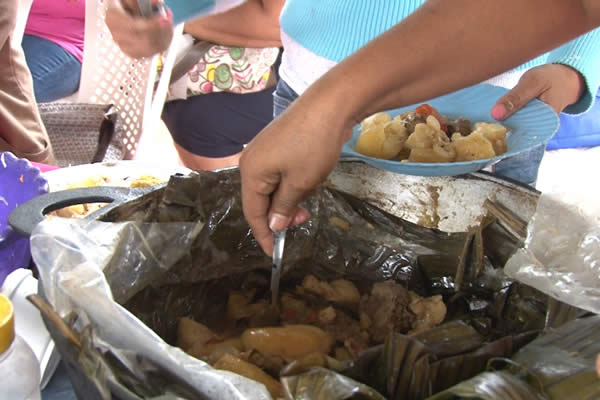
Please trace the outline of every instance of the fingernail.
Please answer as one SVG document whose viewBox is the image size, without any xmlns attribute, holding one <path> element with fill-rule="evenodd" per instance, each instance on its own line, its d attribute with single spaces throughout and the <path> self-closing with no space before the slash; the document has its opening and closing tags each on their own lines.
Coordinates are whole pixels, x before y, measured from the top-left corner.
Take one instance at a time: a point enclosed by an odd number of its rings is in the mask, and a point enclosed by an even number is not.
<svg viewBox="0 0 600 400">
<path fill-rule="evenodd" d="M 279 232 L 287 228 L 288 227 L 290 218 L 278 213 L 274 213 L 270 216 L 269 223 L 269 228 L 274 232 Z"/>
<path fill-rule="evenodd" d="M 158 21 L 159 25 L 164 28 L 169 27 L 171 26 L 171 22 L 170 18 L 166 17 L 161 17 Z"/>
<path fill-rule="evenodd" d="M 507 110 L 506 107 L 502 104 L 496 104 L 491 110 L 491 115 L 494 119 L 499 120 L 505 119 L 507 114 Z"/>
</svg>

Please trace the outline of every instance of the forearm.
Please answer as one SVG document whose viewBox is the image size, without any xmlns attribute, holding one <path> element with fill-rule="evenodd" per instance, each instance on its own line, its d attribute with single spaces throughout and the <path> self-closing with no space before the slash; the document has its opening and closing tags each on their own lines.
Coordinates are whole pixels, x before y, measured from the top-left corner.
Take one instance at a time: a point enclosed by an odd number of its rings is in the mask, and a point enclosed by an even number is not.
<svg viewBox="0 0 600 400">
<path fill-rule="evenodd" d="M 412 104 L 474 84 L 514 67 L 593 28 L 598 17 L 583 6 L 589 4 L 582 0 L 507 0 L 503 1 L 483 0 L 429 0 L 411 16 L 335 67 L 307 90 L 304 97 L 307 102 L 317 101 L 324 106 L 335 110 L 336 114 L 350 125 L 377 111 Z"/>
<path fill-rule="evenodd" d="M 249 0 L 223 13 L 205 17 L 186 23 L 184 28 L 186 32 L 199 39 L 230 46 L 253 47 L 281 47 L 279 17 L 284 0 Z"/>
</svg>

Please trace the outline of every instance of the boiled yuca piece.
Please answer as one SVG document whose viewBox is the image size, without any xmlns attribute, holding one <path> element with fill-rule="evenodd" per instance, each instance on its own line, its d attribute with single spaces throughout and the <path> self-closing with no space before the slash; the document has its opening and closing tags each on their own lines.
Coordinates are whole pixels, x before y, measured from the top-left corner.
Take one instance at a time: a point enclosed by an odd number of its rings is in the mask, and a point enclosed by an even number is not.
<svg viewBox="0 0 600 400">
<path fill-rule="evenodd" d="M 389 114 L 384 112 L 379 112 L 368 117 L 363 120 L 360 125 L 361 127 L 361 132 L 365 132 L 366 130 L 379 125 L 383 125 L 389 122 L 391 118 Z"/>
<path fill-rule="evenodd" d="M 467 136 L 462 136 L 459 134 L 452 135 L 452 144 L 456 153 L 456 161 L 470 161 L 491 158 L 496 155 L 491 142 L 479 131 L 475 131 Z"/>
<path fill-rule="evenodd" d="M 445 133 L 428 124 L 422 123 L 418 123 L 415 128 L 414 132 L 410 134 L 404 146 L 410 149 L 432 149 L 435 144 L 449 141 Z"/>
<path fill-rule="evenodd" d="M 443 142 L 434 144 L 431 149 L 417 148 L 411 150 L 408 160 L 412 162 L 436 163 L 449 162 L 453 162 L 456 157 L 456 152 L 452 144 Z"/>
<path fill-rule="evenodd" d="M 404 126 L 400 121 L 390 121 L 385 124 L 373 125 L 362 132 L 357 141 L 355 149 L 360 153 L 371 157 L 385 159 L 391 159 L 397 156 L 403 148 L 404 144 L 407 139 L 408 135 Z"/>
<path fill-rule="evenodd" d="M 507 150 L 507 128 L 501 124 L 497 123 L 477 122 L 474 127 L 475 127 L 474 131 L 481 132 L 491 143 L 494 149 L 495 154 L 498 155 L 505 153 Z"/>
</svg>

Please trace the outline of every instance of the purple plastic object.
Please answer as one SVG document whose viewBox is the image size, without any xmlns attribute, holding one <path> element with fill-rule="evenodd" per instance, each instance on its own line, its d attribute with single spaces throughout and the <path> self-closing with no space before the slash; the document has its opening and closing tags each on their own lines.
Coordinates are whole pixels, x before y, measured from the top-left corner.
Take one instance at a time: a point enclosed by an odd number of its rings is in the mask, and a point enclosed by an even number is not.
<svg viewBox="0 0 600 400">
<path fill-rule="evenodd" d="M 41 174 L 40 170 L 32 165 L 28 160 L 18 158 L 9 152 L 1 152 L 0 157 L 0 286 L 2 285 L 7 275 L 17 268 L 28 267 L 31 256 L 30 251 L 29 238 L 14 232 L 8 223 L 8 217 L 11 211 L 18 206 L 37 196 L 48 192 L 48 182 Z"/>
</svg>

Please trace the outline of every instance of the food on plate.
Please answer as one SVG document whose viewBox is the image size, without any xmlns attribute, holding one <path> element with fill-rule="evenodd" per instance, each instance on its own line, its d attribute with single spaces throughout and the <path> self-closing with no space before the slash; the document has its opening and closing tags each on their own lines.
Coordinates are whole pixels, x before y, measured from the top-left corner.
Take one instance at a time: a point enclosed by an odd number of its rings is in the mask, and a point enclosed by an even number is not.
<svg viewBox="0 0 600 400">
<path fill-rule="evenodd" d="M 138 188 L 154 186 L 164 182 L 164 180 L 155 176 L 146 174 L 135 178 L 130 181 L 125 180 L 121 181 L 113 179 L 105 175 L 91 176 L 79 181 L 67 185 L 65 189 L 71 189 L 104 186 L 120 186 Z M 82 218 L 103 207 L 107 203 L 88 203 L 84 204 L 79 204 L 63 208 L 48 214 L 62 217 L 71 218 Z"/>
<path fill-rule="evenodd" d="M 491 158 L 503 154 L 508 150 L 506 142 L 508 129 L 503 125 L 498 123 L 480 122 L 473 124 L 467 119 L 460 117 L 454 121 L 441 114 L 433 107 L 427 104 L 423 104 L 414 111 L 407 111 L 393 118 L 387 113 L 377 113 L 363 120 L 360 125 L 361 133 L 356 142 L 355 149 L 358 153 L 371 157 L 392 160 L 429 163 L 468 161 Z"/>
<path fill-rule="evenodd" d="M 369 156 L 388 159 L 394 157 L 399 154 L 408 137 L 408 133 L 404 125 L 401 121 L 395 120 L 390 121 L 388 115 L 387 120 L 382 118 L 376 118 L 369 122 L 361 124 L 362 128 L 362 133 L 356 144 L 356 150 L 361 153 Z M 379 114 L 375 114 L 372 118 Z"/>
<path fill-rule="evenodd" d="M 133 188 L 145 187 L 149 187 L 164 183 L 164 180 L 155 176 L 145 174 L 147 175 L 142 175 L 136 178 L 131 182 L 129 186 Z"/>
<path fill-rule="evenodd" d="M 446 316 L 446 307 L 441 296 L 422 297 L 391 280 L 361 286 L 362 292 L 354 282 L 345 279 L 321 280 L 312 275 L 306 275 L 298 285 L 283 290 L 278 306 L 272 306 L 268 299 L 258 296 L 256 288 L 230 292 L 223 321 L 216 322 L 211 327 L 187 318 L 180 318 L 178 325 L 178 346 L 191 355 L 210 363 L 214 368 L 229 370 L 263 383 L 274 396 L 280 394 L 281 388 L 277 378 L 288 371 L 313 366 L 332 365 L 357 358 L 360 352 L 372 346 L 382 344 L 387 336 L 395 332 L 411 335 L 425 331 L 442 323 Z"/>
<path fill-rule="evenodd" d="M 103 207 L 107 203 L 88 203 L 86 204 L 77 204 L 57 210 L 48 215 L 52 215 L 69 218 L 81 218 Z M 67 185 L 66 189 L 86 188 L 89 187 L 106 186 L 111 184 L 111 180 L 108 176 L 100 175 L 98 176 L 93 176 L 85 178 L 81 181 L 72 183 Z"/>
</svg>

